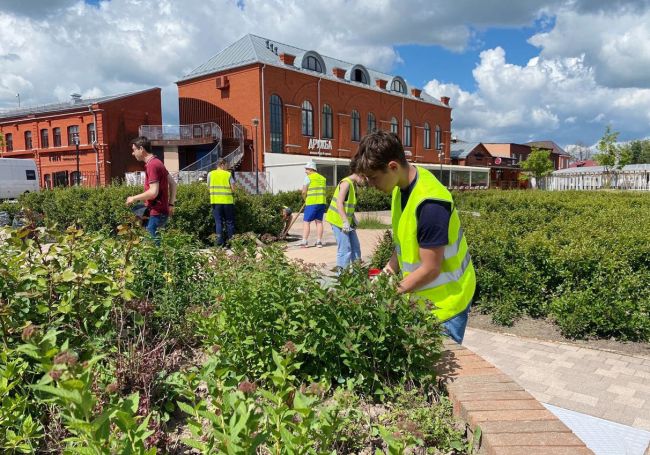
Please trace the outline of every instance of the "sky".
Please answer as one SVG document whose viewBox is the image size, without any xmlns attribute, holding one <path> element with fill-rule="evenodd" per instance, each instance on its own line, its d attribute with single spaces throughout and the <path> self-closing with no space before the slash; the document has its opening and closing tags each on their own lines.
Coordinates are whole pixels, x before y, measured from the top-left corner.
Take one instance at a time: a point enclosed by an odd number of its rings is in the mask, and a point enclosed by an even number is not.
<svg viewBox="0 0 650 455">
<path fill-rule="evenodd" d="M 620 133 L 619 141 L 650 138 L 650 0 L 516 0 L 328 0 L 52 0 L 47 1 L 0 0 L 0 110 L 18 107 L 18 96 L 22 107 L 68 100 L 71 93 L 81 93 L 84 98 L 115 94 L 157 86 L 163 88 L 163 115 L 165 124 L 178 123 L 177 80 L 241 37 L 250 33 L 400 76 L 435 97 L 451 97 L 453 135 L 467 141 L 520 143 L 535 140 L 552 140 L 569 150 L 576 144 L 590 146 L 597 143 L 608 125 Z"/>
</svg>

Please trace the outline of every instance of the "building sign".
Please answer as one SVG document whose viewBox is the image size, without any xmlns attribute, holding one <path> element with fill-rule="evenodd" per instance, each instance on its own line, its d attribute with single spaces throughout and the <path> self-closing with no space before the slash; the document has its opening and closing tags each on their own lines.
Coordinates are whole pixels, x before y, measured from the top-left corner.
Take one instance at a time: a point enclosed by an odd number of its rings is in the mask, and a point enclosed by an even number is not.
<svg viewBox="0 0 650 455">
<path fill-rule="evenodd" d="M 496 157 L 494 161 L 495 166 L 496 165 L 500 165 L 502 161 L 500 157 Z"/>
<path fill-rule="evenodd" d="M 308 150 L 332 150 L 332 140 L 318 139 L 313 138 L 309 140 Z"/>
</svg>

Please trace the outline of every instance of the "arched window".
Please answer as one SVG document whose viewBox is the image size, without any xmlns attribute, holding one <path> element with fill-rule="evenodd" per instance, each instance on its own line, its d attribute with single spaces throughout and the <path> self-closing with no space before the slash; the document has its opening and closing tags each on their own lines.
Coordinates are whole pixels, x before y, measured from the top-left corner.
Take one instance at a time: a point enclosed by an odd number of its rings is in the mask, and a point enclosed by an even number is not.
<svg viewBox="0 0 650 455">
<path fill-rule="evenodd" d="M 302 104 L 302 134 L 305 136 L 313 136 L 313 109 L 311 103 L 306 100 Z"/>
<path fill-rule="evenodd" d="M 7 133 L 5 136 L 6 151 L 9 152 L 13 151 L 13 134 L 11 133 Z"/>
<path fill-rule="evenodd" d="M 358 68 L 353 71 L 352 80 L 358 82 L 365 84 L 369 84 L 368 79 L 365 73 L 362 69 Z"/>
<path fill-rule="evenodd" d="M 441 131 L 439 126 L 437 125 L 436 124 L 435 133 L 435 146 L 436 150 L 441 150 L 442 148 L 441 135 Z"/>
<path fill-rule="evenodd" d="M 96 137 L 95 124 L 90 122 L 87 126 L 87 128 L 88 144 L 91 145 L 96 141 Z"/>
<path fill-rule="evenodd" d="M 283 116 L 282 109 L 283 105 L 280 97 L 274 94 L 270 98 L 270 129 L 271 151 L 277 153 L 282 153 L 284 148 L 283 137 Z"/>
<path fill-rule="evenodd" d="M 376 120 L 375 115 L 371 112 L 372 113 L 368 113 L 367 124 L 367 132 L 368 134 L 373 132 L 376 131 Z"/>
<path fill-rule="evenodd" d="M 411 133 L 411 124 L 409 120 L 405 119 L 404 123 L 403 144 L 406 147 L 410 147 L 412 146 Z"/>
<path fill-rule="evenodd" d="M 306 69 L 322 73 L 324 72 L 322 66 L 320 62 L 315 56 L 311 55 L 308 55 L 303 61 L 302 66 L 305 70 Z"/>
<path fill-rule="evenodd" d="M 322 127 L 321 125 L 322 133 L 322 138 L 326 138 L 329 139 L 333 138 L 333 115 L 332 110 L 330 106 L 324 103 L 322 111 Z"/>
<path fill-rule="evenodd" d="M 33 148 L 32 139 L 32 135 L 31 131 L 25 131 L 24 135 L 25 143 L 25 150 L 28 150 Z"/>
<path fill-rule="evenodd" d="M 431 132 L 430 124 L 426 123 L 424 125 L 424 148 L 426 149 L 430 149 L 431 147 L 431 136 L 430 138 Z"/>
<path fill-rule="evenodd" d="M 391 118 L 390 127 L 390 132 L 397 134 L 398 134 L 398 122 L 396 118 L 394 117 Z"/>
<path fill-rule="evenodd" d="M 404 84 L 401 80 L 398 79 L 394 79 L 391 84 L 391 90 L 397 92 L 402 93 L 406 93 L 406 88 Z"/>
<path fill-rule="evenodd" d="M 354 110 L 352 111 L 351 120 L 351 137 L 352 141 L 359 141 L 360 139 L 360 116 L 358 111 Z"/>
<path fill-rule="evenodd" d="M 49 146 L 49 133 L 48 129 L 41 129 L 40 132 L 40 144 L 41 148 L 48 148 Z"/>
</svg>

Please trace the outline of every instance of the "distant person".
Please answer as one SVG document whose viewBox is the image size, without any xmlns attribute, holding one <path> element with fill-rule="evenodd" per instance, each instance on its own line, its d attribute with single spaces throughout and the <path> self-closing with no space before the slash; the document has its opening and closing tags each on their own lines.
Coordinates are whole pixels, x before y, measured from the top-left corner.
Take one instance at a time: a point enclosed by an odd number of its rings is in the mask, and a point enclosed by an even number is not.
<svg viewBox="0 0 650 455">
<path fill-rule="evenodd" d="M 235 219 L 234 198 L 235 182 L 232 173 L 226 170 L 227 164 L 225 159 L 220 159 L 218 163 L 217 169 L 208 173 L 207 180 L 209 190 L 212 213 L 215 221 L 216 239 L 217 246 L 225 247 L 235 233 Z"/>
<path fill-rule="evenodd" d="M 303 183 L 302 195 L 305 200 L 303 231 L 303 238 L 301 242 L 301 247 L 306 248 L 308 245 L 308 239 L 310 232 L 310 223 L 315 222 L 317 233 L 316 247 L 322 248 L 323 226 L 323 218 L 327 209 L 326 200 L 326 178 L 317 172 L 317 168 L 316 163 L 312 161 L 305 165 L 305 170 L 306 176 Z"/>
<path fill-rule="evenodd" d="M 331 201 L 325 218 L 327 222 L 331 224 L 337 243 L 337 257 L 336 262 L 339 269 L 345 268 L 355 260 L 361 260 L 361 254 L 360 244 L 356 230 L 356 225 L 355 212 L 357 200 L 357 187 L 365 182 L 364 178 L 353 171 L 352 174 L 342 179 L 336 188 Z"/>
<path fill-rule="evenodd" d="M 169 217 L 173 215 L 177 186 L 175 181 L 169 174 L 162 161 L 152 154 L 150 142 L 148 138 L 141 136 L 131 140 L 132 154 L 136 160 L 143 162 L 145 170 L 144 192 L 136 195 L 127 197 L 126 202 L 127 206 L 137 201 L 144 201 L 149 216 L 146 228 L 152 238 L 159 242 L 158 231 L 166 225 Z"/>
<path fill-rule="evenodd" d="M 385 193 L 392 194 L 391 214 L 395 249 L 388 263 L 384 269 L 387 273 L 400 274 L 399 292 L 412 294 L 417 298 L 430 302 L 433 314 L 443 323 L 445 334 L 460 344 L 463 340 L 469 312 L 476 285 L 475 272 L 455 204 L 449 191 L 427 169 L 408 164 L 402 144 L 396 134 L 378 131 L 367 135 L 360 142 L 357 153 L 353 159 L 354 169 L 368 178 L 368 183 Z"/>
</svg>

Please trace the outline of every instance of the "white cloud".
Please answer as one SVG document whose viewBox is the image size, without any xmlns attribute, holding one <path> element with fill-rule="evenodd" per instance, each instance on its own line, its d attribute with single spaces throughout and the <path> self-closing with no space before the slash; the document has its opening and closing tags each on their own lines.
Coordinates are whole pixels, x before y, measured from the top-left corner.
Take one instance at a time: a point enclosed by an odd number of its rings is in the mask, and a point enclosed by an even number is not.
<svg viewBox="0 0 650 455">
<path fill-rule="evenodd" d="M 559 143 L 568 144 L 581 140 L 592 142 L 603 132 L 606 124 L 611 123 L 615 130 L 624 130 L 627 136 L 638 137 L 647 134 L 647 122 L 650 97 L 650 89 L 609 88 L 597 85 L 592 70 L 584 64 L 584 57 L 556 59 L 535 58 L 524 66 L 508 63 L 503 49 L 496 48 L 481 52 L 481 60 L 473 72 L 477 85 L 476 92 L 464 91 L 454 84 L 443 84 L 433 79 L 424 88 L 433 97 L 444 95 L 450 96 L 453 109 L 453 129 L 455 134 L 466 140 L 489 142 L 493 141 L 522 142 L 531 140 L 552 139 Z"/>
<path fill-rule="evenodd" d="M 650 80 L 646 76 L 650 64 L 649 1 L 591 0 L 522 0 L 515 2 L 495 2 L 424 0 L 328 0 L 254 0 L 239 2 L 232 0 L 110 0 L 91 7 L 80 0 L 53 0 L 44 3 L 21 0 L 3 0 L 0 10 L 0 108 L 16 107 L 16 93 L 20 93 L 22 104 L 38 104 L 67 99 L 72 91 L 91 97 L 156 86 L 163 87 L 163 110 L 166 121 L 177 120 L 176 80 L 246 33 L 253 33 L 381 70 L 391 71 L 402 60 L 394 46 L 401 44 L 437 45 L 459 52 L 475 45 L 475 31 L 495 26 L 520 27 L 542 22 L 544 31 L 530 39 L 541 51 L 525 65 L 510 64 L 503 49 L 498 47 L 483 51 L 473 73 L 477 88 L 471 92 L 433 79 L 425 88 L 432 96 L 450 95 L 454 109 L 454 129 L 478 140 L 522 140 L 546 135 L 561 140 L 591 140 L 586 127 L 589 121 L 625 129 L 625 135 L 647 133 L 650 116 Z"/>
</svg>

